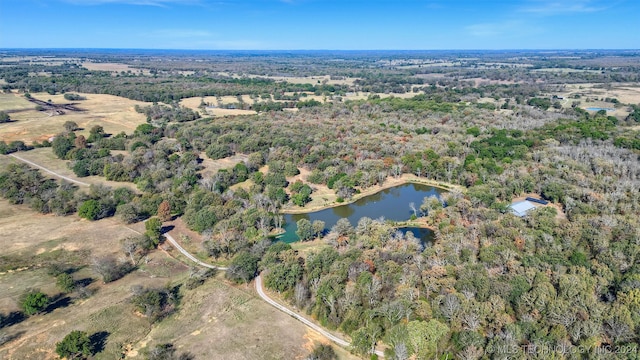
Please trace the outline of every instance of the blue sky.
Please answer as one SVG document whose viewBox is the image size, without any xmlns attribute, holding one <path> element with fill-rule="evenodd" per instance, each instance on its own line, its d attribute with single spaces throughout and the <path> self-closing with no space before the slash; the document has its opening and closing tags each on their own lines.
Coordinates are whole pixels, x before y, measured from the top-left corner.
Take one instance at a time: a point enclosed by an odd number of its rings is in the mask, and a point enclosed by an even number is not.
<svg viewBox="0 0 640 360">
<path fill-rule="evenodd" d="M 329 49 L 334 50 L 366 50 L 521 49 L 640 49 L 640 0 L 333 0 L 42 0 L 0 0 L 0 48 L 93 48 L 275 50 Z"/>
</svg>

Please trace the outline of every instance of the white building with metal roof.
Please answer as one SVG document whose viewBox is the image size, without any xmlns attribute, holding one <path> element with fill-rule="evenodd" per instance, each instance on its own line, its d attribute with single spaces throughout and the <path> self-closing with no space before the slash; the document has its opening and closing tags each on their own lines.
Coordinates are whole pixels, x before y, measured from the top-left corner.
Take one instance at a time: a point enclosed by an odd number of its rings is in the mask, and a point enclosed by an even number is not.
<svg viewBox="0 0 640 360">
<path fill-rule="evenodd" d="M 511 212 L 515 215 L 520 217 L 524 217 L 528 212 L 535 208 L 535 206 L 532 202 L 528 201 L 524 200 L 526 201 L 521 201 L 510 205 Z"/>
</svg>

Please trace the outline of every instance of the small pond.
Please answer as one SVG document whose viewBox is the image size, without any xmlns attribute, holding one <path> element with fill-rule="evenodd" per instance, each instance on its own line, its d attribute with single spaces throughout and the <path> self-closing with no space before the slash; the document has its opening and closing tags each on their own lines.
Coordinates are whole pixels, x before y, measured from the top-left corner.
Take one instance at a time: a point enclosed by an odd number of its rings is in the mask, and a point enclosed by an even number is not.
<svg viewBox="0 0 640 360">
<path fill-rule="evenodd" d="M 413 212 L 408 205 L 413 202 L 418 210 L 423 200 L 426 196 L 439 196 L 446 191 L 426 185 L 410 183 L 383 190 L 377 193 L 358 200 L 353 203 L 304 214 L 285 214 L 285 220 L 286 224 L 284 228 L 286 232 L 277 238 L 288 243 L 297 241 L 298 237 L 295 233 L 297 229 L 296 221 L 304 218 L 310 221 L 321 220 L 325 222 L 325 230 L 329 230 L 340 218 L 347 218 L 353 226 L 356 226 L 360 218 L 365 217 L 376 219 L 383 217 L 388 220 L 399 221 L 409 220 Z M 433 236 L 431 230 L 411 227 L 398 229 L 405 233 L 409 231 L 424 242 L 430 242 Z"/>
<path fill-rule="evenodd" d="M 593 107 L 589 107 L 585 109 L 589 111 L 599 111 L 604 110 L 609 112 L 611 111 L 615 111 L 615 109 L 613 108 L 607 108 Z"/>
</svg>

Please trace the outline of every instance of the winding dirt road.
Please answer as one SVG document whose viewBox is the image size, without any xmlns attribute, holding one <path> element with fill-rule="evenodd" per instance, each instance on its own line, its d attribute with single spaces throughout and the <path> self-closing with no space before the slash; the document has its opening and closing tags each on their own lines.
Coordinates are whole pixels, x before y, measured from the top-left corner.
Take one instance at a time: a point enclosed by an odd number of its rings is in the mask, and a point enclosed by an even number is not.
<svg viewBox="0 0 640 360">
<path fill-rule="evenodd" d="M 279 310 L 293 317 L 315 331 L 319 333 L 333 342 L 341 346 L 346 347 L 350 347 L 350 342 L 336 336 L 323 329 L 323 328 L 295 312 L 277 302 L 271 298 L 264 292 L 261 274 L 259 274 L 255 279 L 255 288 L 257 293 L 263 300 Z M 182 254 L 198 265 L 208 268 L 220 270 L 227 270 L 227 267 L 218 267 L 201 261 L 181 247 L 179 243 L 169 234 L 165 233 L 164 235 L 169 242 Z M 383 357 L 384 353 L 379 350 L 374 351 L 379 357 Z"/>
<path fill-rule="evenodd" d="M 213 269 L 225 271 L 229 269 L 226 267 L 220 267 L 205 263 L 201 261 L 181 247 L 181 246 L 169 233 L 164 233 L 165 238 L 181 253 L 189 259 L 194 262 L 198 265 L 208 268 Z"/>
<path fill-rule="evenodd" d="M 349 347 L 350 343 L 329 333 L 317 325 L 296 313 L 284 306 L 278 303 L 265 294 L 263 288 L 261 275 L 259 274 L 255 279 L 255 288 L 259 296 L 268 303 L 276 308 L 289 315 L 295 318 L 314 330 L 326 337 L 337 344 L 345 347 Z"/>
<path fill-rule="evenodd" d="M 279 310 L 293 317 L 315 331 L 319 333 L 333 342 L 341 346 L 346 347 L 350 347 L 350 342 L 336 336 L 323 329 L 323 328 L 295 312 L 277 302 L 271 298 L 264 292 L 261 274 L 260 274 L 254 279 L 256 292 L 263 300 Z M 179 243 L 169 234 L 165 232 L 164 236 L 175 248 L 192 261 L 201 266 L 208 268 L 220 270 L 227 270 L 227 267 L 219 267 L 205 263 L 201 261 L 181 247 Z M 384 357 L 384 352 L 377 350 L 374 352 L 380 357 Z"/>
<path fill-rule="evenodd" d="M 314 323 L 302 316 L 277 302 L 268 296 L 264 291 L 262 284 L 262 278 L 260 273 L 255 279 L 255 288 L 258 294 L 263 300 L 279 310 L 291 316 L 304 324 L 308 327 L 324 336 L 333 342 L 341 346 L 346 347 L 350 347 L 350 342 L 336 336 L 323 329 L 322 327 Z M 183 255 L 198 265 L 203 267 L 225 271 L 229 268 L 216 266 L 203 262 L 184 249 L 170 234 L 164 233 L 165 239 Z M 89 186 L 89 184 L 69 178 L 45 168 L 37 164 L 13 154 L 10 154 L 10 156 L 62 179 L 84 186 Z M 374 353 L 380 357 L 384 357 L 384 353 L 377 349 Z M 137 230 L 129 229 L 137 233 Z"/>
<path fill-rule="evenodd" d="M 90 184 L 70 178 L 50 170 L 42 166 L 30 161 L 18 156 L 18 155 L 13 154 L 9 154 L 9 156 L 42 170 L 57 177 L 76 184 L 83 186 L 90 186 Z"/>
</svg>

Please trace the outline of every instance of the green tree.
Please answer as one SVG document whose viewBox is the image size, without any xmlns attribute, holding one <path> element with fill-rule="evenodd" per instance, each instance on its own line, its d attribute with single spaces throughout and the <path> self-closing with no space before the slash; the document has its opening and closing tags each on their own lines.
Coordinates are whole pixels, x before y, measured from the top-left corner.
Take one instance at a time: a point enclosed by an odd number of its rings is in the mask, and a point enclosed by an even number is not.
<svg viewBox="0 0 640 360">
<path fill-rule="evenodd" d="M 154 217 L 149 219 L 149 220 L 145 222 L 145 235 L 149 237 L 152 243 L 157 246 L 159 244 L 161 235 L 162 221 L 158 218 Z"/>
<path fill-rule="evenodd" d="M 66 156 L 69 151 L 74 148 L 74 144 L 71 139 L 63 135 L 59 135 L 55 137 L 52 143 L 52 149 L 54 153 L 58 158 L 62 159 L 66 159 Z"/>
<path fill-rule="evenodd" d="M 72 121 L 66 121 L 63 125 L 65 131 L 69 133 L 79 129 L 79 128 L 78 124 Z"/>
<path fill-rule="evenodd" d="M 87 333 L 83 331 L 75 330 L 65 336 L 61 342 L 56 343 L 56 352 L 61 358 L 74 359 L 83 359 L 93 354 L 93 347 L 90 339 Z"/>
<path fill-rule="evenodd" d="M 11 121 L 9 114 L 3 111 L 0 111 L 0 123 L 5 123 Z"/>
<path fill-rule="evenodd" d="M 83 218 L 90 220 L 97 220 L 100 214 L 101 210 L 101 204 L 97 200 L 88 200 L 82 203 L 78 210 L 78 215 Z"/>
<path fill-rule="evenodd" d="M 313 236 L 315 237 L 319 237 L 323 234 L 325 227 L 325 222 L 321 220 L 314 220 L 312 224 L 313 232 Z"/>
<path fill-rule="evenodd" d="M 300 240 L 305 241 L 312 239 L 314 234 L 314 230 L 312 224 L 309 220 L 305 219 L 301 219 L 297 221 L 297 227 L 296 234 L 299 238 Z"/>
<path fill-rule="evenodd" d="M 60 273 L 56 278 L 56 286 L 62 291 L 66 293 L 68 293 L 74 290 L 75 286 L 75 282 L 73 278 L 70 274 L 64 273 Z"/>
<path fill-rule="evenodd" d="M 26 315 L 33 315 L 38 313 L 43 310 L 48 306 L 50 301 L 49 297 L 45 294 L 39 291 L 32 291 L 25 294 L 21 297 L 20 305 Z"/>
<path fill-rule="evenodd" d="M 279 292 L 283 292 L 292 289 L 302 276 L 303 271 L 301 266 L 297 262 L 289 264 L 280 263 L 272 267 L 265 277 L 265 284 L 266 286 Z"/>
<path fill-rule="evenodd" d="M 434 319 L 427 322 L 418 320 L 412 321 L 407 324 L 408 338 L 408 344 L 411 348 L 412 352 L 418 356 L 418 358 L 432 358 L 437 354 L 438 346 L 448 333 L 449 329 L 448 326 Z"/>
<path fill-rule="evenodd" d="M 255 277 L 258 270 L 258 263 L 260 258 L 248 252 L 244 251 L 236 255 L 232 260 L 228 270 L 226 274 L 227 278 L 228 278 L 238 283 L 248 282 Z"/>
<path fill-rule="evenodd" d="M 338 356 L 330 345 L 321 344 L 316 345 L 311 353 L 307 358 L 309 360 L 337 360 Z"/>
<path fill-rule="evenodd" d="M 98 125 L 94 125 L 90 130 L 90 134 L 87 140 L 87 142 L 95 142 L 102 138 L 106 136 L 106 134 L 103 127 Z"/>
</svg>

